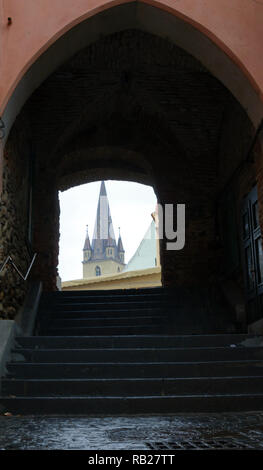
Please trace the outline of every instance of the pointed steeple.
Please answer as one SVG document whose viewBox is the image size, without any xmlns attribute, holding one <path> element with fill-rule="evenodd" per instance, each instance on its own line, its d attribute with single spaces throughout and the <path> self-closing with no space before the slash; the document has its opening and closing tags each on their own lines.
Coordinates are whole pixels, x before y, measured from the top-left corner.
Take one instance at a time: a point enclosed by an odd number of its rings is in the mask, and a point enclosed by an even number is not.
<svg viewBox="0 0 263 470">
<path fill-rule="evenodd" d="M 103 180 L 101 183 L 96 219 L 92 243 L 93 255 L 93 259 L 105 259 L 105 250 L 107 246 L 112 246 L 115 250 L 116 246 L 116 241 L 113 228 L 112 221 L 108 199 L 106 189 L 105 183 Z"/>
<path fill-rule="evenodd" d="M 105 182 L 103 180 L 101 183 L 100 192 L 100 196 L 105 196 L 107 197 Z"/>
<path fill-rule="evenodd" d="M 92 256 L 92 250 L 89 237 L 88 231 L 88 227 L 87 225 L 87 229 L 85 241 L 83 251 L 83 264 L 89 262 Z"/>
<path fill-rule="evenodd" d="M 118 251 L 119 253 L 122 252 L 124 253 L 125 251 L 123 247 L 122 239 L 120 233 L 120 228 L 119 226 L 119 231 L 118 246 Z"/>
<path fill-rule="evenodd" d="M 118 256 L 122 264 L 123 262 L 124 264 L 124 255 L 125 251 L 123 247 L 122 239 L 120 233 L 120 226 L 119 228 L 119 235 L 117 248 L 118 252 Z"/>
<path fill-rule="evenodd" d="M 86 237 L 84 247 L 83 249 L 84 251 L 89 250 L 91 251 L 91 247 L 88 231 L 88 224 L 87 226 Z"/>
</svg>

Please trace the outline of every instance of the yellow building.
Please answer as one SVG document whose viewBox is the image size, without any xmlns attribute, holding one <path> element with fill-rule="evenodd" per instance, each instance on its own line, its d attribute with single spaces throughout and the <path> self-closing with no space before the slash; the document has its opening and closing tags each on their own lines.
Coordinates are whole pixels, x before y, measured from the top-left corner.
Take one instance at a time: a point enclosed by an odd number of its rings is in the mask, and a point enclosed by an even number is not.
<svg viewBox="0 0 263 470">
<path fill-rule="evenodd" d="M 133 271 L 122 272 L 118 274 L 104 275 L 87 279 L 82 279 L 70 281 L 66 281 L 62 283 L 62 291 L 75 290 L 105 290 L 124 289 L 139 288 L 156 287 L 161 286 L 161 266 Z"/>
</svg>

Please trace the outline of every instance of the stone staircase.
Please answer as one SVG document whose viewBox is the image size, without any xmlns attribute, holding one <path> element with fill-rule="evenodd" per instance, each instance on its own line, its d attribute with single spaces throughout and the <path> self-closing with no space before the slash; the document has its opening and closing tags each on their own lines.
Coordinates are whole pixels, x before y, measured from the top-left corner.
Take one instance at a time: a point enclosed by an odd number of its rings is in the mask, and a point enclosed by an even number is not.
<svg viewBox="0 0 263 470">
<path fill-rule="evenodd" d="M 43 294 L 37 319 L 35 336 L 17 338 L 5 376 L 2 380 L 2 396 L 0 402 L 6 411 L 16 414 L 53 414 L 76 415 L 151 414 L 189 412 L 250 411 L 263 409 L 263 355 L 262 338 L 235 332 L 232 322 L 222 321 L 222 315 L 213 315 L 199 305 L 193 310 L 192 302 L 197 301 L 194 295 L 186 299 L 187 293 L 179 295 L 168 289 L 155 288 L 123 291 L 73 291 Z"/>
</svg>

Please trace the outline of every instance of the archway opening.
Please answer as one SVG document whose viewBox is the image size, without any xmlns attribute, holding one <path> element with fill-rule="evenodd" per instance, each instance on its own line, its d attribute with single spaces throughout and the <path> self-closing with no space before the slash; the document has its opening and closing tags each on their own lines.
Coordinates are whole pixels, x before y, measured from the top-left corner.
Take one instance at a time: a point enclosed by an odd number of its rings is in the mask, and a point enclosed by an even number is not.
<svg viewBox="0 0 263 470">
<path fill-rule="evenodd" d="M 58 272 L 59 276 L 59 288 L 66 290 L 123 289 L 161 286 L 161 273 L 157 219 L 157 201 L 153 188 L 149 186 L 131 182 L 109 180 L 104 182 L 94 182 L 75 187 L 59 194 L 60 204 L 60 248 Z"/>
</svg>

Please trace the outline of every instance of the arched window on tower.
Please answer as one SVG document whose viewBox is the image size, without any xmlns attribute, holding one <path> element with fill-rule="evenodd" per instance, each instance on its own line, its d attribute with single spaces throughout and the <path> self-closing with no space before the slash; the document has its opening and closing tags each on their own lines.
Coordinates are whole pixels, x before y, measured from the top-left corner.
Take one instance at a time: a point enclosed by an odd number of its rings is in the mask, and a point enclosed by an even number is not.
<svg viewBox="0 0 263 470">
<path fill-rule="evenodd" d="M 98 266 L 96 266 L 95 271 L 96 276 L 100 276 L 101 274 L 101 268 Z"/>
</svg>

